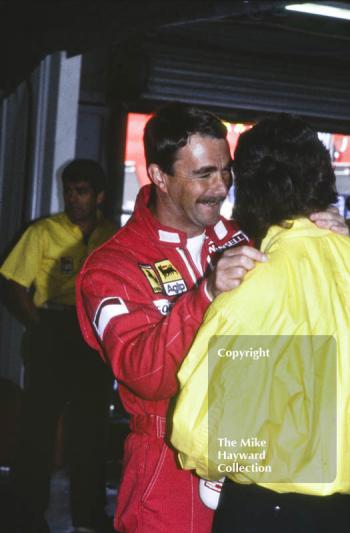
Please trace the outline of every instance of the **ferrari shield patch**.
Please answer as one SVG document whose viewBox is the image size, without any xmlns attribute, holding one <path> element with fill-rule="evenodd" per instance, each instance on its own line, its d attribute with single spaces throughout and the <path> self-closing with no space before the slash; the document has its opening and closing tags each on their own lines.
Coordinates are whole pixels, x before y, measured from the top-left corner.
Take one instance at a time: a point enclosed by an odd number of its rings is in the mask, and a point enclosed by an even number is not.
<svg viewBox="0 0 350 533">
<path fill-rule="evenodd" d="M 151 265 L 139 265 L 146 278 L 152 289 L 155 294 L 160 293 L 162 292 L 162 288 L 156 273 Z"/>
</svg>

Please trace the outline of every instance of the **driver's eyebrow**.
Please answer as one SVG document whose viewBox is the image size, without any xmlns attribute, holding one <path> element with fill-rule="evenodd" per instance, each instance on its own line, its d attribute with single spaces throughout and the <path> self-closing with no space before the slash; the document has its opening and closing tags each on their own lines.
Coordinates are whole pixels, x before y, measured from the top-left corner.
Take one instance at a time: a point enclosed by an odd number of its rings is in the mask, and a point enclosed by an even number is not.
<svg viewBox="0 0 350 533">
<path fill-rule="evenodd" d="M 194 175 L 198 175 L 201 174 L 214 172 L 218 170 L 216 166 L 203 166 L 196 170 L 192 171 L 193 176 Z"/>
<path fill-rule="evenodd" d="M 193 175 L 197 175 L 214 172 L 218 171 L 218 170 L 217 166 L 204 166 L 191 172 Z M 232 166 L 232 160 L 230 160 L 225 166 L 222 170 L 230 170 Z"/>
</svg>

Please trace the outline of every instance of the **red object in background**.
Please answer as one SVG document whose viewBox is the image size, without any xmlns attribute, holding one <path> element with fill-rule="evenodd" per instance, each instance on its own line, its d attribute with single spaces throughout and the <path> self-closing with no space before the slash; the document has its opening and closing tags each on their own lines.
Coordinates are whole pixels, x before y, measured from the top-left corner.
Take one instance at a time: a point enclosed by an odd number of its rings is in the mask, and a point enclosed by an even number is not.
<svg viewBox="0 0 350 533">
<path fill-rule="evenodd" d="M 140 186 L 149 182 L 146 172 L 143 145 L 143 131 L 146 123 L 152 115 L 150 114 L 128 113 L 127 127 L 126 150 L 125 160 L 134 162 L 136 167 L 137 175 Z M 334 158 L 336 163 L 350 163 L 350 136 L 346 136 L 339 134 L 332 134 L 332 142 L 334 149 Z M 248 124 L 224 122 L 228 130 L 228 140 L 233 154 L 239 135 L 252 126 Z"/>
<path fill-rule="evenodd" d="M 120 224 L 124 224 L 132 212 L 138 189 L 149 182 L 145 162 L 143 144 L 143 134 L 146 123 L 152 115 L 150 114 L 129 113 L 127 120 L 126 147 L 125 162 L 125 179 L 123 205 L 123 212 Z M 325 143 L 330 151 L 337 176 L 349 176 L 350 168 L 350 136 L 335 133 L 328 136 Z M 250 128 L 253 124 L 234 123 L 224 122 L 228 131 L 227 139 L 230 145 L 232 157 L 234 155 L 234 151 L 240 134 Z M 223 212 L 224 216 L 230 216 L 230 205 L 233 205 L 234 200 L 233 195 L 233 190 L 231 189 L 229 196 L 228 212 Z M 340 203 L 339 208 L 342 214 L 344 211 L 344 199 L 346 196 L 339 194 Z"/>
<path fill-rule="evenodd" d="M 126 146 L 125 162 L 128 161 L 134 162 L 135 166 L 135 169 L 138 181 L 140 187 L 150 182 L 147 173 L 146 169 L 143 145 L 143 132 L 146 123 L 151 116 L 151 114 L 145 114 L 129 113 L 127 121 Z"/>
<path fill-rule="evenodd" d="M 251 128 L 252 126 L 251 124 L 235 123 L 231 123 L 224 121 L 224 123 L 228 131 L 227 139 L 229 143 L 232 157 L 233 157 L 237 142 L 240 134 L 247 130 Z"/>
<path fill-rule="evenodd" d="M 334 163 L 341 163 L 350 165 L 350 136 L 346 136 L 339 134 L 332 134 L 333 153 Z"/>
</svg>

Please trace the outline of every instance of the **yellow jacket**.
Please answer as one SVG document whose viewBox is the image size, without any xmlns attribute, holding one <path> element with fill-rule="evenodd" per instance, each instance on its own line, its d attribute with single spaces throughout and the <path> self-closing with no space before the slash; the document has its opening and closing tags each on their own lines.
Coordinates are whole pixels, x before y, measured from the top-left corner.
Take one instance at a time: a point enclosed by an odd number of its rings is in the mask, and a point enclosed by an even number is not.
<svg viewBox="0 0 350 533">
<path fill-rule="evenodd" d="M 179 459 L 184 469 L 195 469 L 200 476 L 210 479 L 226 476 L 238 483 L 256 483 L 276 491 L 324 495 L 336 492 L 350 493 L 350 239 L 316 227 L 306 219 L 297 219 L 288 228 L 270 227 L 260 249 L 269 255 L 269 261 L 258 265 L 248 274 L 240 287 L 217 297 L 209 308 L 189 353 L 179 372 L 180 390 L 173 421 L 172 442 L 179 451 Z"/>
</svg>

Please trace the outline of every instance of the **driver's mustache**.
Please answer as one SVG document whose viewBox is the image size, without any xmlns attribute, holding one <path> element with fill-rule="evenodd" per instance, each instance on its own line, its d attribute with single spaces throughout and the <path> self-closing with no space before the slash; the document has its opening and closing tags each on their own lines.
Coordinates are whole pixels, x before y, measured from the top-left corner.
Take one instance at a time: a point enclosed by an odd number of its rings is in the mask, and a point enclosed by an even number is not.
<svg viewBox="0 0 350 533">
<path fill-rule="evenodd" d="M 196 201 L 199 203 L 208 202 L 219 202 L 224 201 L 226 197 L 224 196 L 207 196 L 205 197 L 200 198 Z"/>
</svg>

